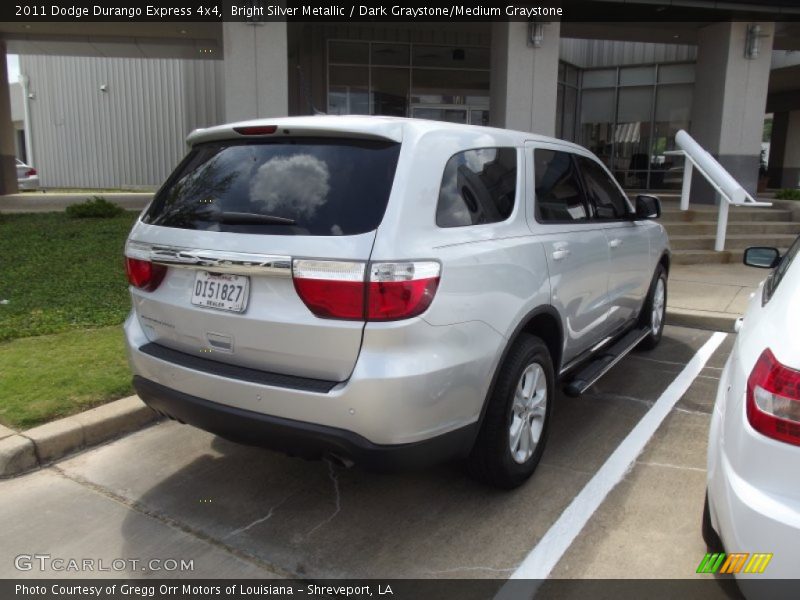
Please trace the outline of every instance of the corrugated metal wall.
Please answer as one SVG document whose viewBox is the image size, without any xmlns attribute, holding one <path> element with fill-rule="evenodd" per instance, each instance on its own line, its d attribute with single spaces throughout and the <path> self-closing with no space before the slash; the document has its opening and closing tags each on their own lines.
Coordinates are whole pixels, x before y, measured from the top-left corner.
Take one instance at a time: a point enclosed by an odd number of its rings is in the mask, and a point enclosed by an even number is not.
<svg viewBox="0 0 800 600">
<path fill-rule="evenodd" d="M 583 68 L 683 61 L 692 61 L 696 59 L 696 46 L 690 45 L 601 40 L 562 38 L 560 42 L 560 59 Z"/>
<path fill-rule="evenodd" d="M 167 59 L 104 58 L 24 55 L 21 59 L 21 72 L 30 76 L 30 90 L 36 96 L 30 101 L 32 134 L 36 165 L 42 185 L 46 187 L 135 187 L 160 185 L 185 153 L 184 139 L 192 129 L 223 122 L 221 61 L 202 61 Z"/>
</svg>

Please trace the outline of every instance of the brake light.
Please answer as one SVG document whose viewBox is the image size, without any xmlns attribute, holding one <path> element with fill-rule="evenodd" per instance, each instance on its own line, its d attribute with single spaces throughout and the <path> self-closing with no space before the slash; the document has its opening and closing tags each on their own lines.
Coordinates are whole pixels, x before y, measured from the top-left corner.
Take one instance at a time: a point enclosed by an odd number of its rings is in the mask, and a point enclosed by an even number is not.
<svg viewBox="0 0 800 600">
<path fill-rule="evenodd" d="M 364 263 L 333 261 L 295 260 L 293 264 L 293 280 L 296 291 L 308 308 L 318 317 L 338 319 L 362 320 L 364 311 Z"/>
<path fill-rule="evenodd" d="M 438 286 L 440 271 L 439 262 L 399 262 L 397 263 L 376 263 L 371 265 L 367 307 L 367 320 L 376 321 L 385 321 L 409 318 L 420 314 L 426 310 L 432 301 Z"/>
<path fill-rule="evenodd" d="M 773 439 L 800 446 L 800 372 L 782 365 L 775 357 L 768 347 L 758 359 L 747 381 L 746 410 L 748 421 L 755 430 Z"/>
<path fill-rule="evenodd" d="M 37 175 L 37 172 L 35 168 L 30 168 L 25 174 L 26 177 L 29 177 Z"/>
<path fill-rule="evenodd" d="M 151 292 L 158 288 L 164 277 L 167 270 L 166 266 L 135 258 L 126 257 L 125 260 L 126 271 L 129 283 L 135 287 L 148 292 Z"/>
<path fill-rule="evenodd" d="M 427 309 L 434 297 L 439 282 L 440 264 L 435 262 L 393 262 L 373 263 L 369 264 L 369 278 L 366 277 L 367 264 L 358 262 L 299 260 L 293 261 L 293 281 L 299 297 L 316 316 L 324 318 L 376 321 L 400 320 L 419 315 Z"/>
<path fill-rule="evenodd" d="M 257 126 L 235 127 L 233 130 L 241 135 L 267 135 L 275 133 L 278 127 L 274 125 L 268 126 Z"/>
</svg>

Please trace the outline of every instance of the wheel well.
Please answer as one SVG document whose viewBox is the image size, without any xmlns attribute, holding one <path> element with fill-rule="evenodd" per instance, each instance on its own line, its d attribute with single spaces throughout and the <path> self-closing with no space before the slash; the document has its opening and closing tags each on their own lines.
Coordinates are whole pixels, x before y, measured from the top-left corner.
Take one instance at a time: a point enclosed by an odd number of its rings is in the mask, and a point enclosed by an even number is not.
<svg viewBox="0 0 800 600">
<path fill-rule="evenodd" d="M 536 315 L 527 322 L 522 331 L 536 336 L 542 339 L 546 346 L 548 347 L 556 374 L 559 372 L 561 365 L 562 343 L 562 337 L 560 324 L 557 318 L 549 313 L 545 312 Z"/>
<path fill-rule="evenodd" d="M 663 253 L 659 261 L 659 264 L 664 267 L 665 270 L 667 275 L 669 274 L 670 264 L 670 259 L 668 253 Z"/>
</svg>

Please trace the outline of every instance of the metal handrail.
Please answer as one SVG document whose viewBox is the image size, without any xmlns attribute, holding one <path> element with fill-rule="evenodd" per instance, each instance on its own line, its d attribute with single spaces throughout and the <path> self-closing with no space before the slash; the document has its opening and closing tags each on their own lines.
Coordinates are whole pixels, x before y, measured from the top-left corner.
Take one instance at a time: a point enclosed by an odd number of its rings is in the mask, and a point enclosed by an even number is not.
<svg viewBox="0 0 800 600">
<path fill-rule="evenodd" d="M 765 207 L 773 206 L 771 202 L 761 202 L 754 199 L 740 183 L 708 152 L 701 146 L 684 130 L 679 130 L 676 135 L 676 143 L 681 149 L 664 153 L 668 155 L 683 155 L 686 159 L 684 163 L 684 172 L 680 208 L 684 211 L 688 210 L 692 176 L 694 168 L 707 180 L 717 193 L 721 200 L 718 205 L 718 218 L 715 245 L 715 251 L 723 251 L 725 243 L 729 206 L 742 206 Z"/>
</svg>

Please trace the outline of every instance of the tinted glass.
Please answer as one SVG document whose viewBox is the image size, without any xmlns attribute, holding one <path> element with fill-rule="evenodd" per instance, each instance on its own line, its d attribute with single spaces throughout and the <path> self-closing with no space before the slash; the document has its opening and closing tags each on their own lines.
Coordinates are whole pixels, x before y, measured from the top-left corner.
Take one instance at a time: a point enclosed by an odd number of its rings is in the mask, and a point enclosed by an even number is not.
<svg viewBox="0 0 800 600">
<path fill-rule="evenodd" d="M 768 302 L 779 285 L 795 258 L 800 252 L 800 237 L 798 237 L 765 282 L 762 295 L 763 303 Z"/>
<path fill-rule="evenodd" d="M 594 161 L 582 156 L 575 156 L 582 172 L 588 198 L 594 206 L 596 219 L 618 219 L 625 218 L 629 211 L 628 203 L 611 178 L 603 168 Z"/>
<path fill-rule="evenodd" d="M 551 222 L 565 222 L 587 220 L 588 212 L 571 155 L 569 153 L 543 149 L 535 149 L 534 154 L 535 196 L 535 213 L 537 221 L 544 223 Z"/>
<path fill-rule="evenodd" d="M 485 148 L 461 152 L 450 158 L 445 168 L 437 206 L 436 224 L 441 227 L 454 227 L 498 222 L 507 219 L 513 211 L 516 193 L 517 150 L 513 148 Z"/>
<path fill-rule="evenodd" d="M 267 143 L 217 142 L 200 145 L 193 150 L 161 189 L 144 219 L 145 223 L 186 229 L 281 235 L 352 235 L 374 230 L 382 220 L 392 185 L 400 146 L 396 143 L 329 139 L 286 138 Z M 272 223 L 266 217 L 277 217 Z M 294 221 L 285 224 L 281 219 Z"/>
</svg>

